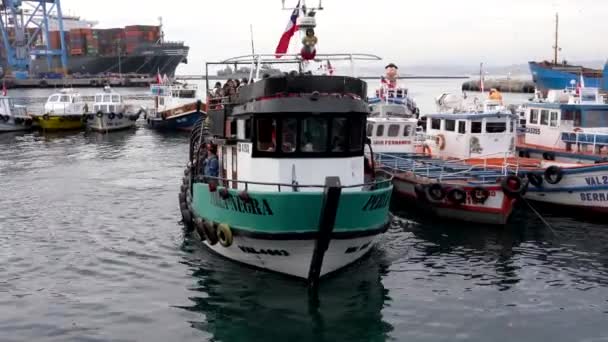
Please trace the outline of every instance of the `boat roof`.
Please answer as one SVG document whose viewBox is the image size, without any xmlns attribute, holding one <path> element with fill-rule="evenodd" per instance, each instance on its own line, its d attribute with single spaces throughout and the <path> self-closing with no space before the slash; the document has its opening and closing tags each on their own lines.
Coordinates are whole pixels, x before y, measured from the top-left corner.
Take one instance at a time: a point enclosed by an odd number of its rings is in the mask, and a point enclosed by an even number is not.
<svg viewBox="0 0 608 342">
<path fill-rule="evenodd" d="M 446 113 L 426 114 L 422 117 L 426 117 L 436 119 L 466 120 L 474 120 L 488 118 L 512 118 L 514 119 L 518 117 L 517 115 L 510 113 L 499 112 L 497 113 L 458 113 L 456 114 Z"/>
<path fill-rule="evenodd" d="M 220 62 L 208 62 L 205 64 L 250 64 L 254 63 L 273 64 L 285 64 L 287 63 L 296 64 L 304 62 L 299 54 L 281 54 L 279 59 L 275 54 L 248 54 L 250 55 L 245 55 L 228 58 Z M 318 54 L 315 56 L 315 60 L 346 61 L 362 60 L 371 61 L 379 61 L 383 59 L 375 54 L 355 53 L 332 53 L 330 54 Z"/>
<path fill-rule="evenodd" d="M 368 117 L 367 120 L 370 121 L 380 122 L 387 123 L 416 123 L 419 121 L 418 120 L 414 118 L 396 117 L 384 117 L 377 116 L 373 117 Z"/>
</svg>

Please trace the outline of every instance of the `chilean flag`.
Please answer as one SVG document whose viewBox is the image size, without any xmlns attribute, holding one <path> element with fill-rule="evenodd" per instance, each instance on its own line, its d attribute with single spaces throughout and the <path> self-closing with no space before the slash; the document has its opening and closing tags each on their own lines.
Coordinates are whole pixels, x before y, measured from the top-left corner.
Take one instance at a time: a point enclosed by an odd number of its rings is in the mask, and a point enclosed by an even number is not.
<svg viewBox="0 0 608 342">
<path fill-rule="evenodd" d="M 299 12 L 300 2 L 299 0 L 296 7 L 293 11 L 291 15 L 290 19 L 285 30 L 280 39 L 275 51 L 275 57 L 280 58 L 282 54 L 286 54 L 288 49 L 290 40 L 292 36 L 296 33 L 298 29 L 297 23 L 297 19 L 299 16 Z"/>
</svg>

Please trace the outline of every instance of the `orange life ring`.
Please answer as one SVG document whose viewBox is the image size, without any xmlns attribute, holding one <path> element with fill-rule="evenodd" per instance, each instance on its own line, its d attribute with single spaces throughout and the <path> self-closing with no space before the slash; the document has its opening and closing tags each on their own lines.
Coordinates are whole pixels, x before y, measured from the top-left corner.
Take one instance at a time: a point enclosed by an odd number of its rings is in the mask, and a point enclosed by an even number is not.
<svg viewBox="0 0 608 342">
<path fill-rule="evenodd" d="M 438 146 L 439 150 L 444 150 L 446 145 L 445 138 L 443 134 L 440 134 L 435 137 L 435 141 Z"/>
<path fill-rule="evenodd" d="M 428 144 L 424 144 L 423 147 L 423 154 L 426 154 L 430 156 L 432 155 L 432 151 L 429 145 Z"/>
</svg>

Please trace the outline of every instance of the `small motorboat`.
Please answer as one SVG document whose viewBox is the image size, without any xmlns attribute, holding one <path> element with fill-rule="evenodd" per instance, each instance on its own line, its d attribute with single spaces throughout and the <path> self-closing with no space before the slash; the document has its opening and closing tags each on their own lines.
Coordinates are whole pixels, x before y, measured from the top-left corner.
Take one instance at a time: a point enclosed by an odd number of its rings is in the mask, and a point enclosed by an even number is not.
<svg viewBox="0 0 608 342">
<path fill-rule="evenodd" d="M 63 89 L 58 93 L 50 95 L 44 107 L 44 114 L 33 116 L 34 121 L 42 130 L 76 130 L 84 128 L 84 119 L 86 115 L 91 113 L 88 105 L 80 94 L 71 89 Z"/>
<path fill-rule="evenodd" d="M 198 88 L 194 85 L 189 85 L 177 84 L 173 85 L 159 84 L 153 84 L 151 87 L 151 92 L 154 98 L 154 109 L 149 112 L 146 116 L 146 122 L 148 126 L 153 129 L 169 131 L 191 131 L 198 119 L 205 115 L 206 109 L 204 104 L 198 98 Z"/>
<path fill-rule="evenodd" d="M 20 105 L 16 104 L 14 99 L 8 96 L 0 96 L 0 132 L 11 132 L 28 130 L 32 128 L 33 121 L 31 116 L 27 114 L 27 109 L 25 105 Z"/>
<path fill-rule="evenodd" d="M 140 115 L 145 113 L 145 109 L 142 107 L 137 108 L 131 105 L 125 104 L 123 97 L 108 86 L 106 86 L 103 93 L 99 93 L 95 95 L 95 101 L 93 105 L 93 110 L 94 114 L 87 114 L 86 121 L 87 128 L 95 131 L 106 132 L 127 129 L 134 127 Z"/>
</svg>

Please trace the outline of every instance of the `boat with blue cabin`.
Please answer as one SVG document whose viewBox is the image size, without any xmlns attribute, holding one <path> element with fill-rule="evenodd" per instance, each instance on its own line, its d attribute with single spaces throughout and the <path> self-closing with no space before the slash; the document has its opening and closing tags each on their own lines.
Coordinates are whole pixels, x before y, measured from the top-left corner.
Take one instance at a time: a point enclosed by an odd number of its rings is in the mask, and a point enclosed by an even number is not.
<svg viewBox="0 0 608 342">
<path fill-rule="evenodd" d="M 295 71 L 262 79 L 255 78 L 222 104 L 209 109 L 207 119 L 202 120 L 192 136 L 193 156 L 188 166 L 180 199 L 184 220 L 209 249 L 229 259 L 253 266 L 297 277 L 310 279 L 337 271 L 361 258 L 371 250 L 378 236 L 387 230 L 389 221 L 389 207 L 392 191 L 391 179 L 380 172 L 366 181 L 364 154 L 366 140 L 365 127 L 369 108 L 366 101 L 367 85 L 363 80 L 349 76 L 313 75 Z M 252 65 L 256 71 L 264 64 L 272 64 L 277 61 L 273 54 L 237 57 L 223 62 L 229 65 L 239 64 Z M 350 54 L 317 54 L 318 58 L 336 63 L 340 61 L 377 60 L 377 56 Z M 205 160 L 214 156 L 207 152 L 216 148 L 219 165 L 219 176 L 203 174 Z M 280 64 L 294 63 L 294 70 L 301 70 L 303 60 L 297 55 L 283 55 Z"/>
<path fill-rule="evenodd" d="M 198 88 L 196 85 L 180 84 L 164 84 L 153 84 L 149 87 L 154 100 L 154 108 L 145 114 L 145 119 L 149 128 L 164 131 L 191 131 L 195 123 L 204 115 L 206 110 L 205 106 L 199 98 L 198 93 Z"/>
</svg>

